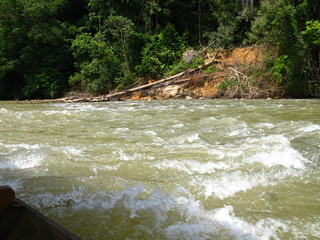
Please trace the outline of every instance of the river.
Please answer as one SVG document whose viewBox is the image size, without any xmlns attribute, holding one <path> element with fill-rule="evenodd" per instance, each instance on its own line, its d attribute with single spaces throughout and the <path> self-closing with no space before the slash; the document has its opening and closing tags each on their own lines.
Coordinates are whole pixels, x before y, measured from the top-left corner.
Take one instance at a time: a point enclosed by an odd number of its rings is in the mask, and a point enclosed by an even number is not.
<svg viewBox="0 0 320 240">
<path fill-rule="evenodd" d="M 53 104 L 18 104 L 0 101 L 0 185 L 10 185 L 16 190 L 17 196 L 63 226 L 85 239 L 147 239 L 202 240 L 206 239 L 233 240 L 320 239 L 320 100 L 165 100 L 155 101 Z"/>
</svg>

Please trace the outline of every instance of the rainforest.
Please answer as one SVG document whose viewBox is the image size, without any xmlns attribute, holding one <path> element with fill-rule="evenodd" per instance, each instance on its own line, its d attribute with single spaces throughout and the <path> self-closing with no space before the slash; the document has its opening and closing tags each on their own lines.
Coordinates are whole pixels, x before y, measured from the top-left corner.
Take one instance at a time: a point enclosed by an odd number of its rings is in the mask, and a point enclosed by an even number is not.
<svg viewBox="0 0 320 240">
<path fill-rule="evenodd" d="M 307 98 L 320 96 L 320 0 L 163 0 L 107 0 L 0 0 L 0 100 L 21 99 L 49 99 L 82 93 L 94 96 L 111 93 L 143 85 L 187 70 L 201 67 L 197 74 L 202 74 L 202 85 L 205 85 L 209 77 L 216 72 L 223 73 L 216 85 L 218 93 L 206 96 L 210 98 L 222 96 L 237 97 L 250 96 L 265 97 L 269 95 L 255 94 L 265 91 L 272 92 L 271 97 Z M 225 51 L 234 51 L 235 49 L 259 46 L 263 56 L 262 60 L 250 65 L 245 62 L 234 63 L 221 70 L 221 65 L 218 59 L 212 59 Z M 213 65 L 205 65 L 206 57 L 211 54 Z"/>
</svg>

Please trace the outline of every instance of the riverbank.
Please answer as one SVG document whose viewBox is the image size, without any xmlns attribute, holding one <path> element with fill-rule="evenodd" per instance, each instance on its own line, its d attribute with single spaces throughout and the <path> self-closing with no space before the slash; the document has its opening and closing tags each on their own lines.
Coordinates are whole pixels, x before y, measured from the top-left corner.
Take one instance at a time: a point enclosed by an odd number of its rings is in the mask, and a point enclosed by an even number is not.
<svg viewBox="0 0 320 240">
<path fill-rule="evenodd" d="M 140 84 L 129 89 L 102 95 L 95 96 L 87 93 L 75 92 L 69 92 L 66 97 L 55 99 L 36 100 L 26 101 L 32 103 L 53 102 L 57 103 L 66 102 L 93 102 L 114 101 L 137 100 L 152 100 L 175 99 L 202 99 L 225 98 L 246 98 L 250 99 L 265 98 L 279 98 L 283 97 L 283 93 L 280 88 L 276 86 L 276 83 L 270 80 L 270 75 L 265 68 L 266 62 L 270 60 L 270 49 L 266 46 L 261 45 L 225 50 L 207 51 L 203 54 L 204 64 L 194 69 L 188 69 L 180 73 L 157 80 L 152 79 L 141 81 L 146 84 Z"/>
</svg>

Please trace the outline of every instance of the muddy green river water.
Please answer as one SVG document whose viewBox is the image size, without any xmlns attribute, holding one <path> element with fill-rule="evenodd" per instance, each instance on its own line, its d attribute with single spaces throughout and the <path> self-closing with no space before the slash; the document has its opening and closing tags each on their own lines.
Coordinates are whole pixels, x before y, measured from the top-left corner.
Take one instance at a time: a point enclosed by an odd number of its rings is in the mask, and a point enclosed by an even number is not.
<svg viewBox="0 0 320 240">
<path fill-rule="evenodd" d="M 168 100 L 156 101 L 55 104 L 18 104 L 0 101 L 0 185 L 10 185 L 16 190 L 17 196 L 55 221 L 84 239 L 143 239 L 202 240 L 206 239 L 233 240 L 320 239 L 320 100 Z"/>
</svg>

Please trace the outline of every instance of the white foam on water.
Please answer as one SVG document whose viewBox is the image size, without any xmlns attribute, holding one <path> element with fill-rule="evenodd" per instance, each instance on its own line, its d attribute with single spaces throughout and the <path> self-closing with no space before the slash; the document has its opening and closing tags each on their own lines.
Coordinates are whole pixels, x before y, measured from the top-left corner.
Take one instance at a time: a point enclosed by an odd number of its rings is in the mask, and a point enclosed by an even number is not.
<svg viewBox="0 0 320 240">
<path fill-rule="evenodd" d="M 215 196 L 221 199 L 226 199 L 224 198 L 230 197 L 239 192 L 248 190 L 255 186 L 260 185 L 271 184 L 273 183 L 269 182 L 267 176 L 263 173 L 252 175 L 247 174 L 240 171 L 235 171 L 230 173 L 226 172 L 216 173 L 214 178 L 205 179 L 201 180 L 202 179 L 196 179 L 192 180 L 193 184 L 197 184 L 198 186 L 202 186 L 204 190 L 203 193 L 206 197 Z"/>
<path fill-rule="evenodd" d="M 293 167 L 291 168 L 305 169 L 305 165 L 304 164 L 307 160 L 297 151 L 293 149 L 285 149 L 281 150 L 277 150 L 255 154 L 250 161 L 255 162 L 259 162 L 269 167 L 272 167 L 277 165 L 281 165 L 288 168 Z"/>
<path fill-rule="evenodd" d="M 125 127 L 123 128 L 116 128 L 113 132 L 113 134 L 127 133 L 129 130 L 130 129 Z"/>
<path fill-rule="evenodd" d="M 226 145 L 223 149 L 225 153 L 225 157 L 228 159 L 235 159 L 241 157 L 245 155 L 244 151 L 240 148 L 243 146 L 236 148 L 232 147 L 234 146 Z M 234 166 L 236 166 L 240 163 L 237 162 L 233 162 Z"/>
<path fill-rule="evenodd" d="M 114 208 L 119 201 L 124 204 L 122 205 L 126 208 L 131 211 L 130 217 L 131 215 L 132 219 L 135 215 L 135 213 L 141 204 L 137 203 L 142 200 L 137 197 L 144 189 L 144 185 L 137 185 L 139 186 L 129 187 L 124 189 L 116 192 L 114 194 L 101 191 L 96 194 L 97 195 L 92 196 L 86 200 L 79 203 L 74 206 L 74 209 L 79 209 L 83 208 L 92 209 L 97 207 L 101 208 L 108 209 Z"/>
<path fill-rule="evenodd" d="M 0 108 L 0 114 L 5 114 L 9 113 L 9 110 L 8 110 L 4 108 Z"/>
<path fill-rule="evenodd" d="M 233 130 L 226 135 L 233 137 L 231 136 L 248 136 L 250 132 L 248 128 L 241 128 L 239 129 Z"/>
<path fill-rule="evenodd" d="M 91 167 L 91 170 L 96 176 L 97 172 L 98 172 L 96 167 Z"/>
<path fill-rule="evenodd" d="M 114 110 L 108 107 L 110 106 L 106 105 L 105 105 L 102 107 L 99 105 L 88 103 L 82 103 L 76 104 L 78 103 L 73 103 L 71 104 L 64 104 L 61 106 L 60 104 L 54 105 L 58 108 L 62 108 L 63 106 L 63 109 L 68 110 L 73 113 L 82 112 L 103 111 L 110 111 Z"/>
<path fill-rule="evenodd" d="M 274 219 L 269 218 L 263 219 L 254 224 L 250 224 L 244 220 L 238 217 L 234 214 L 234 210 L 232 206 L 226 206 L 219 209 L 214 210 L 210 215 L 212 220 L 216 221 L 224 227 L 224 228 L 229 230 L 229 235 L 232 239 L 255 240 L 268 240 L 272 239 L 277 240 L 281 240 L 277 235 L 277 231 L 281 229 L 284 232 L 290 231 L 288 225 L 282 221 Z"/>
<path fill-rule="evenodd" d="M 63 151 L 62 149 L 63 153 L 64 153 L 69 157 L 71 157 L 82 156 L 83 154 L 84 149 L 79 149 L 71 146 L 70 146 L 63 147 Z"/>
<path fill-rule="evenodd" d="M 15 169 L 16 167 L 14 163 L 8 159 L 2 158 L 0 158 L 0 169 Z"/>
<path fill-rule="evenodd" d="M 316 132 L 320 131 L 320 125 L 314 124 L 310 124 L 304 127 L 299 128 L 297 131 L 298 132 L 308 133 L 312 132 Z"/>
<path fill-rule="evenodd" d="M 84 201 L 85 198 L 86 200 L 86 195 L 84 191 L 84 188 L 80 188 L 78 189 L 74 189 L 70 192 L 65 193 L 55 194 L 51 192 L 46 192 L 35 195 L 26 200 L 32 202 L 32 205 L 38 208 L 38 209 L 45 208 L 50 208 L 68 206 L 74 206 L 75 204 L 79 204 Z"/>
<path fill-rule="evenodd" d="M 199 133 L 190 133 L 192 134 L 188 134 L 178 137 L 177 141 L 178 140 L 180 144 L 185 143 L 192 143 L 196 142 L 200 140 L 199 135 Z"/>
<path fill-rule="evenodd" d="M 155 136 L 159 135 L 155 132 L 151 130 L 146 130 L 148 131 L 144 131 L 144 133 L 150 136 Z"/>
<path fill-rule="evenodd" d="M 184 138 L 183 142 L 187 142 L 192 143 L 197 141 L 200 140 L 199 135 L 199 133 L 195 133 L 193 134 L 189 134 L 191 135 L 184 136 Z"/>
<path fill-rule="evenodd" d="M 260 128 L 271 129 L 275 127 L 275 125 L 271 123 L 259 123 L 255 125 L 255 127 Z"/>
<path fill-rule="evenodd" d="M 106 165 L 101 168 L 107 170 L 113 170 L 111 171 L 117 170 L 120 166 L 122 164 L 119 163 L 114 166 Z"/>
<path fill-rule="evenodd" d="M 310 222 L 304 223 L 302 227 L 296 228 L 298 227 L 294 227 L 292 231 L 293 231 L 295 236 L 299 237 L 299 239 L 307 239 L 305 236 L 309 235 L 314 237 L 314 239 L 320 239 L 320 219 L 319 217 L 317 222 L 310 223 L 312 222 Z"/>
<path fill-rule="evenodd" d="M 74 106 L 74 110 L 81 112 L 93 111 L 98 109 L 97 107 L 92 105 L 93 104 L 79 104 Z"/>
<path fill-rule="evenodd" d="M 184 105 L 180 105 L 178 108 L 179 110 L 183 110 L 188 108 Z"/>
<path fill-rule="evenodd" d="M 226 169 L 229 167 L 226 163 L 222 162 L 206 162 L 204 163 L 193 160 L 181 160 L 183 161 L 175 160 L 166 160 L 155 164 L 153 166 L 159 169 L 166 170 L 175 169 L 179 171 L 185 172 L 189 174 L 199 173 L 200 174 L 209 173 L 213 173 L 217 170 Z"/>
<path fill-rule="evenodd" d="M 283 232 L 287 232 L 292 229 L 290 229 L 288 224 L 283 221 L 275 219 L 270 218 L 266 218 L 259 221 L 253 226 L 250 227 L 250 231 L 258 235 L 260 240 L 268 240 L 272 239 L 277 240 L 281 240 L 281 238 L 280 238 L 276 235 L 277 231 L 281 230 Z"/>
<path fill-rule="evenodd" d="M 9 150 L 16 150 L 20 148 L 28 150 L 40 149 L 42 146 L 43 145 L 37 144 L 32 145 L 23 143 L 19 144 L 4 144 L 0 143 L 0 145 L 1 145 Z"/>
<path fill-rule="evenodd" d="M 229 230 L 229 236 L 233 238 L 233 239 L 254 240 L 258 239 L 258 237 L 252 229 L 253 228 L 250 224 L 243 220 L 235 216 L 233 207 L 231 206 L 225 206 L 225 207 L 218 209 L 212 211 L 209 216 L 210 217 L 212 221 L 217 222 L 227 230 Z"/>
<path fill-rule="evenodd" d="M 14 161 L 14 164 L 15 168 L 22 169 L 27 169 L 36 167 L 41 165 L 42 160 L 43 162 L 44 157 L 43 153 L 39 152 L 35 152 L 37 153 L 19 154 L 17 157 L 18 159 Z"/>
<path fill-rule="evenodd" d="M 158 163 L 153 164 L 153 167 L 163 170 L 171 170 L 173 169 L 191 174 L 193 173 L 186 165 L 181 162 L 183 161 L 171 160 L 165 160 L 167 161 L 162 161 Z"/>
<path fill-rule="evenodd" d="M 232 172 L 223 172 L 219 171 L 215 172 L 212 176 L 198 176 L 193 178 L 189 183 L 193 186 L 198 186 L 199 189 L 203 189 L 199 193 L 207 198 L 212 196 L 217 197 L 222 200 L 226 198 L 231 197 L 240 192 L 245 192 L 255 187 L 264 186 L 272 186 L 276 185 L 287 178 L 293 178 L 291 177 L 300 178 L 304 173 L 304 171 L 300 169 L 290 168 L 284 169 L 280 168 L 268 169 L 261 169 L 260 171 L 254 170 L 254 174 L 252 171 L 247 172 L 243 172 L 240 170 L 236 170 L 237 168 Z M 229 164 L 232 166 L 232 163 Z"/>
<path fill-rule="evenodd" d="M 41 165 L 42 162 L 44 158 L 44 154 L 41 150 L 41 145 L 37 144 L 33 145 L 25 144 L 3 144 L 1 145 L 8 149 L 8 152 L 4 158 L 5 159 L 1 159 L 0 164 L 0 169 L 27 169 L 36 167 Z"/>
<path fill-rule="evenodd" d="M 216 121 L 218 121 L 216 120 L 218 119 L 213 116 L 209 116 L 211 117 L 207 117 L 200 120 L 202 121 L 200 123 L 204 125 L 207 125 L 212 124 Z"/>
<path fill-rule="evenodd" d="M 236 136 L 240 136 L 242 137 L 249 136 L 250 132 L 250 131 L 247 124 L 243 122 L 234 122 L 236 123 L 232 123 L 232 124 L 227 135 L 231 137 Z"/>
<path fill-rule="evenodd" d="M 16 118 L 19 119 L 28 119 L 25 117 L 23 112 L 17 112 L 15 115 Z"/>
<path fill-rule="evenodd" d="M 58 115 L 60 116 L 62 115 L 69 116 L 71 115 L 71 111 L 67 110 L 48 110 L 46 111 L 42 111 L 41 113 L 46 116 Z"/>
<path fill-rule="evenodd" d="M 260 147 L 258 143 L 257 149 L 257 153 L 248 159 L 248 162 L 258 162 L 269 167 L 273 167 L 277 165 L 281 165 L 287 168 L 292 168 L 305 169 L 305 163 L 309 161 L 303 157 L 298 151 L 292 148 L 289 140 L 285 137 L 281 135 L 272 135 L 270 136 L 264 137 L 258 140 L 253 141 L 260 141 Z"/>
<path fill-rule="evenodd" d="M 178 187 L 171 194 L 166 194 L 159 189 L 155 189 L 151 194 L 146 192 L 143 185 L 128 187 L 113 193 L 109 193 L 100 191 L 93 195 L 88 196 L 83 189 L 75 190 L 63 195 L 56 195 L 49 193 L 40 194 L 35 197 L 34 204 L 40 208 L 49 207 L 71 206 L 74 211 L 81 211 L 81 209 L 88 209 L 90 210 L 99 209 L 100 215 L 102 210 L 113 211 L 118 215 L 118 220 L 125 218 L 127 223 L 131 221 L 127 219 L 132 219 L 133 223 L 139 224 L 139 227 L 129 226 L 134 231 L 138 231 L 143 227 L 152 237 L 154 234 L 163 235 L 166 239 L 175 240 L 215 239 L 260 240 L 279 239 L 277 233 L 280 228 L 282 232 L 289 230 L 288 226 L 283 222 L 273 219 L 266 218 L 254 223 L 249 223 L 243 219 L 235 216 L 233 206 L 225 206 L 221 208 L 206 210 L 200 201 L 195 199 L 193 195 L 186 189 L 182 187 Z M 126 224 L 120 227 L 126 227 Z"/>
<path fill-rule="evenodd" d="M 190 193 L 179 197 L 174 200 L 178 203 L 182 215 L 186 220 L 186 221 L 173 224 L 165 229 L 166 235 L 169 239 L 226 239 L 249 240 L 268 240 L 272 239 L 281 240 L 277 235 L 278 230 L 286 231 L 290 230 L 284 222 L 269 218 L 261 220 L 255 224 L 251 224 L 240 218 L 234 214 L 234 210 L 232 206 L 226 206 L 222 208 L 209 210 L 205 210 L 199 201 L 194 200 Z M 188 210 L 183 209 L 188 207 Z"/>
<path fill-rule="evenodd" d="M 165 195 L 159 191 L 155 191 L 150 197 L 144 200 L 135 200 L 137 192 L 142 191 L 142 188 L 133 191 L 129 203 L 124 205 L 131 210 L 131 217 L 138 217 L 140 211 L 145 210 L 156 212 L 155 217 L 160 226 L 167 222 L 169 212 L 176 212 L 180 217 L 176 219 L 170 219 L 170 225 L 163 230 L 168 239 L 226 239 L 255 240 L 260 239 L 265 240 L 273 238 L 278 240 L 277 231 L 280 227 L 287 231 L 286 225 L 273 219 L 264 219 L 255 224 L 250 224 L 244 220 L 235 216 L 232 206 L 226 206 L 222 208 L 207 210 L 204 209 L 201 202 L 195 199 L 189 191 L 182 187 L 179 187 L 169 195 Z"/>
<path fill-rule="evenodd" d="M 216 239 L 211 237 L 213 236 L 211 235 L 215 235 L 215 231 L 217 231 L 217 227 L 211 225 L 213 224 L 209 221 L 203 221 L 200 223 L 190 224 L 180 223 L 168 227 L 165 232 L 167 239 L 171 240 L 203 240 Z M 223 238 L 218 238 L 221 239 Z"/>
<path fill-rule="evenodd" d="M 113 156 L 118 158 L 122 161 L 131 161 L 138 160 L 142 158 L 142 155 L 136 152 L 132 155 L 126 154 L 122 149 L 118 149 L 118 150 L 112 152 L 112 154 Z"/>
<path fill-rule="evenodd" d="M 179 124 L 175 124 L 171 127 L 176 128 L 183 128 L 184 126 L 184 124 L 180 123 Z"/>
<path fill-rule="evenodd" d="M 154 190 L 147 199 L 142 199 L 137 196 L 144 191 L 144 185 L 137 185 L 139 186 L 128 188 L 118 192 L 112 196 L 109 195 L 111 201 L 106 205 L 103 206 L 109 208 L 113 205 L 120 200 L 123 201 L 123 206 L 128 210 L 130 210 L 130 218 L 139 217 L 139 212 L 151 211 L 153 214 L 157 224 L 161 224 L 165 219 L 168 209 L 172 203 L 169 201 L 164 204 L 163 200 L 169 200 L 165 194 L 158 189 Z"/>
<path fill-rule="evenodd" d="M 153 142 L 157 144 L 165 142 L 164 141 L 164 139 L 160 138 L 162 137 L 159 137 L 157 132 L 150 130 L 147 130 L 143 131 L 143 134 L 152 139 Z"/>
<path fill-rule="evenodd" d="M 216 149 L 210 149 L 206 151 L 208 152 L 208 153 L 214 156 L 214 159 L 218 160 L 222 160 L 226 155 L 226 153 L 224 151 Z"/>
<path fill-rule="evenodd" d="M 120 166 L 121 168 L 122 163 L 120 162 L 116 162 L 115 164 L 109 165 L 98 165 L 94 164 L 91 168 L 92 171 L 96 173 L 98 173 L 98 170 L 100 170 L 115 171 L 119 169 Z"/>
<path fill-rule="evenodd" d="M 13 179 L 15 180 L 8 179 L 4 179 L 1 175 L 0 177 L 0 186 L 8 186 L 12 187 L 15 191 L 20 190 L 22 187 L 22 182 L 21 180 Z"/>
</svg>

